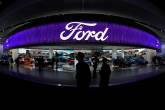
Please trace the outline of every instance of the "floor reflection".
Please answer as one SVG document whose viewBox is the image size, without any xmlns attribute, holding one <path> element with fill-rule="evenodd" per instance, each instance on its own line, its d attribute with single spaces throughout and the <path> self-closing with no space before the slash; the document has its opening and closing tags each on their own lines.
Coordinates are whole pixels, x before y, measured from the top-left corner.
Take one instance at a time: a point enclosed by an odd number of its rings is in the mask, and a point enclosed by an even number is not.
<svg viewBox="0 0 165 110">
<path fill-rule="evenodd" d="M 19 69 L 14 65 L 12 69 L 11 67 L 2 65 L 0 66 L 1 70 L 10 75 L 18 77 L 29 80 L 33 80 L 41 82 L 43 82 L 59 86 L 64 86 L 62 85 L 69 86 L 76 86 L 75 76 L 75 72 L 73 71 L 67 71 L 63 70 L 60 68 L 57 69 L 59 70 L 44 69 L 41 71 L 40 72 L 37 68 L 31 67 L 31 68 L 24 66 L 20 65 Z M 165 72 L 165 70 L 164 66 L 159 66 L 149 65 L 147 66 L 135 66 L 127 68 L 123 68 L 115 70 L 112 71 L 112 75 L 111 76 L 109 85 L 115 85 L 119 84 L 126 83 L 143 79 L 157 75 L 163 72 Z M 91 86 L 98 86 L 99 82 L 99 77 L 96 78 L 98 79 L 92 79 Z"/>
</svg>

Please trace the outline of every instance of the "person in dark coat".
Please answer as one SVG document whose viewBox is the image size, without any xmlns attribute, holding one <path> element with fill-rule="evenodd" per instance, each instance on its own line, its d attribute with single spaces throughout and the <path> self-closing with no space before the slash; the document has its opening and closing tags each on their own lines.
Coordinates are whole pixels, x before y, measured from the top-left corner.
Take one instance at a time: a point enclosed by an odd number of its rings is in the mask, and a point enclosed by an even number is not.
<svg viewBox="0 0 165 110">
<path fill-rule="evenodd" d="M 8 63 L 9 61 L 9 65 L 10 69 L 13 69 L 13 64 L 14 62 L 12 56 L 9 56 L 8 61 L 9 59 Z"/>
<path fill-rule="evenodd" d="M 77 87 L 84 88 L 88 88 L 90 84 L 91 78 L 91 74 L 90 69 L 88 64 L 83 61 L 84 57 L 84 54 L 80 52 L 78 52 L 78 54 L 76 58 L 77 58 L 78 62 L 76 65 L 76 73 Z"/>
<path fill-rule="evenodd" d="M 110 67 L 107 63 L 107 59 L 105 58 L 103 58 L 103 62 L 100 72 L 100 87 L 103 88 L 107 88 L 108 86 L 111 73 L 111 71 Z"/>
<path fill-rule="evenodd" d="M 20 59 L 19 55 L 15 60 L 16 65 L 17 69 L 17 72 L 19 72 Z"/>
<path fill-rule="evenodd" d="M 38 59 L 38 63 L 39 71 L 41 72 L 43 67 L 44 61 L 43 57 L 41 55 Z"/>
<path fill-rule="evenodd" d="M 97 78 L 97 73 L 96 72 L 99 61 L 99 60 L 96 55 L 93 60 L 93 78 Z"/>
<path fill-rule="evenodd" d="M 52 65 L 52 70 L 54 70 L 54 65 L 55 59 L 53 55 L 52 59 L 52 63 L 51 61 Z"/>
<path fill-rule="evenodd" d="M 55 61 L 56 67 L 56 72 L 58 69 L 59 64 L 58 66 L 59 60 L 59 55 L 56 51 L 56 56 L 54 57 L 56 57 Z"/>
<path fill-rule="evenodd" d="M 56 70 L 58 70 L 59 62 L 59 58 L 57 57 L 55 61 L 56 65 Z"/>
</svg>

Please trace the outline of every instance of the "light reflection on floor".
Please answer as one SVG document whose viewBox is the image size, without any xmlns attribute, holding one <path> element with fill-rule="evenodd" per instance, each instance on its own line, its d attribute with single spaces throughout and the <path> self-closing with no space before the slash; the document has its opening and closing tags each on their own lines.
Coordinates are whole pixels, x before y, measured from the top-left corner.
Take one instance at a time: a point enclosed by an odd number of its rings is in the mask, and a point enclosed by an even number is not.
<svg viewBox="0 0 165 110">
<path fill-rule="evenodd" d="M 19 71 L 19 73 L 18 74 L 15 65 L 13 69 L 8 69 L 8 67 L 6 66 L 0 66 L 0 67 L 4 72 L 8 73 L 13 76 L 14 76 L 28 80 L 36 81 L 41 83 L 45 83 L 53 85 L 62 86 L 76 86 L 75 76 L 75 72 L 73 71 L 64 71 L 60 68 L 56 71 L 57 70 L 46 69 L 45 71 L 45 69 L 41 72 L 40 73 L 36 67 L 36 69 L 27 67 L 28 66 L 20 66 Z M 154 76 L 159 74 L 163 72 L 165 72 L 165 70 L 164 66 L 159 66 L 150 65 L 146 66 L 135 66 L 127 68 L 123 68 L 115 70 L 112 71 L 112 73 L 109 84 L 110 86 L 115 85 L 132 82 L 139 80 L 140 80 Z M 97 79 L 93 79 L 91 83 L 91 86 L 93 86 L 97 87 L 99 83 L 99 74 Z"/>
</svg>

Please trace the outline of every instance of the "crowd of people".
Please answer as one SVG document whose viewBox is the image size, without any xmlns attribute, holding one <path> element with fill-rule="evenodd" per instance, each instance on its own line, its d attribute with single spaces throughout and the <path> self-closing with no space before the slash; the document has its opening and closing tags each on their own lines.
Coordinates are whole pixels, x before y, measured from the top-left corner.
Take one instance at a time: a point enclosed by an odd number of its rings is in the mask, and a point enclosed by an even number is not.
<svg viewBox="0 0 165 110">
<path fill-rule="evenodd" d="M 44 66 L 44 60 L 43 56 L 41 56 L 37 58 L 35 62 L 37 62 L 37 65 L 40 72 L 41 72 Z M 49 63 L 51 66 L 53 71 L 54 70 L 54 66 L 56 66 L 55 69 L 58 70 L 58 62 L 59 62 L 58 58 L 56 58 L 53 56 L 50 63 Z"/>
<path fill-rule="evenodd" d="M 45 60 L 43 56 L 39 56 L 36 58 L 31 57 L 33 58 L 27 58 L 29 59 L 29 63 L 34 66 L 35 66 L 36 68 L 37 66 L 40 73 L 43 69 L 45 65 Z M 22 58 L 20 54 L 17 58 L 13 59 L 11 55 L 9 55 L 8 58 L 9 69 L 13 69 L 14 64 L 15 64 L 18 71 L 19 71 L 19 68 L 20 64 L 25 64 L 23 63 L 22 62 Z M 54 70 L 54 66 L 56 69 L 57 71 L 58 67 L 58 61 L 59 63 L 58 59 L 53 56 L 51 60 L 51 62 L 49 62 L 49 66 L 50 64 L 52 66 L 52 70 Z M 24 59 L 26 59 L 25 57 Z M 55 66 L 56 65 L 56 68 Z"/>
<path fill-rule="evenodd" d="M 17 72 L 19 72 L 20 59 L 20 56 L 19 56 L 14 60 L 10 54 L 8 57 L 9 67 L 9 69 L 13 69 L 14 63 L 15 61 Z"/>
<path fill-rule="evenodd" d="M 90 84 L 92 78 L 94 79 L 98 78 L 98 75 L 100 75 L 100 81 L 99 86 L 104 88 L 107 87 L 108 87 L 109 81 L 111 75 L 111 71 L 110 66 L 108 63 L 108 62 L 107 58 L 103 57 L 102 60 L 102 65 L 99 71 L 100 72 L 97 72 L 98 68 L 98 66 L 100 63 L 99 59 L 97 55 L 93 55 L 95 56 L 91 58 L 92 65 L 93 67 L 93 71 L 91 72 L 90 68 L 91 64 L 90 66 L 84 59 L 85 59 L 85 54 L 81 52 L 78 52 L 76 58 L 77 62 L 75 66 L 76 66 L 76 76 L 75 78 L 77 82 L 77 87 L 87 88 L 91 85 Z M 13 59 L 11 55 L 8 58 L 9 64 L 9 68 L 12 69 L 13 69 L 14 62 L 16 64 L 16 68 L 19 73 L 20 59 L 22 58 L 19 56 L 15 59 Z M 37 64 L 39 72 L 41 72 L 43 70 L 45 61 L 44 60 L 43 56 L 39 56 L 39 57 L 34 59 L 33 63 L 36 63 L 37 61 Z M 118 57 L 112 61 L 113 63 L 113 65 L 118 65 L 120 67 L 125 67 L 125 65 L 128 65 L 124 60 L 122 57 Z M 53 70 L 54 70 L 54 66 L 57 71 L 58 69 L 58 65 L 59 61 L 58 59 L 58 55 L 56 52 L 56 57 L 54 56 L 52 57 L 50 65 L 51 65 L 52 69 Z M 154 64 L 158 65 L 162 63 L 162 58 L 159 56 L 154 56 L 152 59 L 153 64 Z M 142 57 L 137 57 L 143 59 L 145 59 Z"/>
<path fill-rule="evenodd" d="M 80 52 L 79 51 L 76 57 L 76 59 L 78 62 L 76 65 L 76 77 L 75 77 L 77 81 L 77 87 L 86 88 L 87 88 L 91 85 L 90 84 L 92 78 L 95 79 L 98 77 L 97 74 L 97 70 L 96 72 L 99 62 L 99 60 L 96 55 L 92 60 L 93 64 L 93 75 L 91 72 L 89 65 L 84 61 L 84 57 L 85 57 L 84 53 Z M 109 64 L 107 62 L 108 60 L 104 57 L 103 56 L 102 64 L 101 68 L 99 72 L 100 78 L 100 87 L 108 87 L 110 75 L 111 75 L 111 70 Z M 19 55 L 14 61 L 11 55 L 10 57 L 9 55 L 9 66 L 12 70 L 13 68 L 14 63 L 15 61 L 17 72 L 19 72 L 20 61 L 21 57 Z M 44 60 L 43 56 L 39 56 L 37 59 L 35 59 L 33 63 L 36 62 L 37 62 L 37 64 L 39 72 L 41 72 L 43 70 Z M 55 65 L 56 65 L 56 69 L 58 69 L 58 58 L 52 57 L 51 62 L 52 68 L 53 70 Z"/>
</svg>

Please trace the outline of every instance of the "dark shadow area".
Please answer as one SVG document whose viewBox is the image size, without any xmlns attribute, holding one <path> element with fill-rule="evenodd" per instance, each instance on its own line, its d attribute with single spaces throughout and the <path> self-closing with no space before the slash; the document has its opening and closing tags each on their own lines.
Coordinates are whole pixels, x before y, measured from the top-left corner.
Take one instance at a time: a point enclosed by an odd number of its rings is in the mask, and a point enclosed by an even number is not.
<svg viewBox="0 0 165 110">
<path fill-rule="evenodd" d="M 55 98 L 56 100 L 64 98 L 68 100 L 70 100 L 66 98 L 69 98 L 73 100 L 73 98 L 85 98 L 84 96 L 90 97 L 94 99 L 97 98 L 122 98 L 120 97 L 124 98 L 123 101 L 126 98 L 130 97 L 134 99 L 135 98 L 141 99 L 146 98 L 163 98 L 165 95 L 164 85 L 165 83 L 165 74 L 161 74 L 155 77 L 151 78 L 141 81 L 134 83 L 127 84 L 118 86 L 113 86 L 106 89 L 102 89 L 102 90 L 98 88 L 91 88 L 87 90 L 81 90 L 73 87 L 60 87 L 47 85 L 41 84 L 36 83 L 19 79 L 11 77 L 12 76 L 5 75 L 1 73 L 0 76 L 0 97 L 5 99 L 9 98 L 13 99 L 18 97 L 23 99 L 35 97 L 35 99 L 46 98 Z"/>
</svg>

